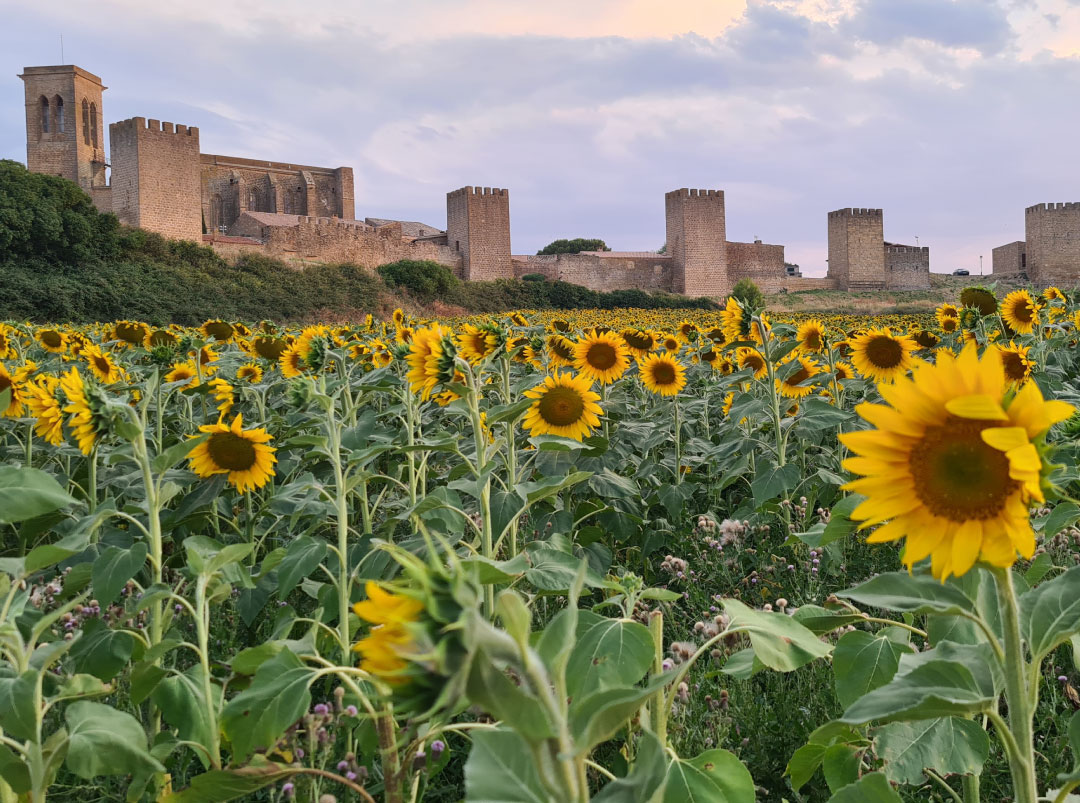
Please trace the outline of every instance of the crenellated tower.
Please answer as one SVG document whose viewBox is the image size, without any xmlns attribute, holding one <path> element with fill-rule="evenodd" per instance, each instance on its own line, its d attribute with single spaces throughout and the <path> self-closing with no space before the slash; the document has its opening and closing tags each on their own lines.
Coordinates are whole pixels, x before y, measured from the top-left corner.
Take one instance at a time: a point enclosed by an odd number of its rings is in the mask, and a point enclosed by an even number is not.
<svg viewBox="0 0 1080 803">
<path fill-rule="evenodd" d="M 468 280 L 512 279 L 514 275 L 511 253 L 509 203 L 508 190 L 498 188 L 464 187 L 447 194 L 447 238 L 449 247 L 462 254 L 462 278 Z"/>
<path fill-rule="evenodd" d="M 839 289 L 863 291 L 886 289 L 886 277 L 883 229 L 883 213 L 881 209 L 847 208 L 828 213 L 828 277 L 836 280 Z"/>
<path fill-rule="evenodd" d="M 673 259 L 672 291 L 690 296 L 706 296 L 719 297 L 727 294 L 732 287 L 727 264 L 726 224 L 724 191 L 720 190 L 690 189 L 684 188 L 666 193 L 665 208 L 667 239 L 667 252 Z"/>
<path fill-rule="evenodd" d="M 1025 209 L 1026 250 L 1026 266 L 1027 274 L 1032 283 L 1041 286 L 1057 284 L 1072 287 L 1080 284 L 1080 202 L 1062 203 L 1040 203 Z"/>
</svg>

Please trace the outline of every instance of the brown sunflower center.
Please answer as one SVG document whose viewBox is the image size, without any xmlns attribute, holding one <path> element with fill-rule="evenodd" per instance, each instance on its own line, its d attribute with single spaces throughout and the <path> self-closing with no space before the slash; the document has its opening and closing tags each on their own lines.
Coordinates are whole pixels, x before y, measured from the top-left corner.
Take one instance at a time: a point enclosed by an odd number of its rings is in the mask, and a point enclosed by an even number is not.
<svg viewBox="0 0 1080 803">
<path fill-rule="evenodd" d="M 251 469 L 256 461 L 256 451 L 252 442 L 231 432 L 220 432 L 212 434 L 208 442 L 208 450 L 213 461 L 216 466 L 232 471 L 242 471 Z"/>
<path fill-rule="evenodd" d="M 54 330 L 46 330 L 40 333 L 41 342 L 46 346 L 52 348 L 56 348 L 62 345 L 63 339 L 61 335 Z"/>
<path fill-rule="evenodd" d="M 1021 355 L 1015 352 L 1008 351 L 1002 353 L 1002 361 L 1005 373 L 1009 380 L 1017 382 L 1024 380 L 1027 375 L 1027 367 Z"/>
<path fill-rule="evenodd" d="M 12 387 L 13 383 L 10 377 L 4 374 L 0 373 L 0 393 Z"/>
<path fill-rule="evenodd" d="M 564 360 L 570 360 L 573 356 L 571 349 L 561 340 L 554 340 L 550 343 L 551 351 Z"/>
<path fill-rule="evenodd" d="M 998 422 L 967 419 L 950 416 L 943 425 L 928 428 L 924 436 L 911 450 L 909 465 L 918 499 L 935 515 L 957 522 L 992 519 L 1004 509 L 1008 499 L 1019 488 L 1019 483 L 1009 477 L 1009 462 L 1004 453 L 986 444 L 980 436 L 985 428 L 999 426 Z"/>
<path fill-rule="evenodd" d="M 654 384 L 661 387 L 672 385 L 676 382 L 676 369 L 674 365 L 668 362 L 656 362 L 652 367 L 652 377 Z"/>
<path fill-rule="evenodd" d="M 787 385 L 792 386 L 798 386 L 810 377 L 810 372 L 803 366 L 784 380 Z"/>
<path fill-rule="evenodd" d="M 582 416 L 584 412 L 584 401 L 580 394 L 572 388 L 558 387 L 548 390 L 539 401 L 539 414 L 547 424 L 554 426 L 568 426 L 577 422 Z"/>
<path fill-rule="evenodd" d="M 629 346 L 635 349 L 642 350 L 650 350 L 653 344 L 652 338 L 641 334 L 630 332 L 624 332 L 623 336 Z"/>
<path fill-rule="evenodd" d="M 815 329 L 813 329 L 805 334 L 803 344 L 806 349 L 817 350 L 821 348 L 821 332 Z"/>
<path fill-rule="evenodd" d="M 594 369 L 602 371 L 612 368 L 617 362 L 618 354 L 616 350 L 611 344 L 604 342 L 599 342 L 591 345 L 587 351 L 586 356 L 586 361 L 588 365 Z"/>
<path fill-rule="evenodd" d="M 176 337 L 167 331 L 159 330 L 151 334 L 150 337 L 149 342 L 151 346 L 165 346 L 170 345 L 176 342 Z"/>
<path fill-rule="evenodd" d="M 903 349 L 900 343 L 894 338 L 882 335 L 872 338 L 866 346 L 866 355 L 869 361 L 877 368 L 892 368 L 901 364 L 903 357 Z"/>
<path fill-rule="evenodd" d="M 756 373 L 766 366 L 765 365 L 763 358 L 756 354 L 749 354 L 743 358 L 741 365 L 744 368 L 749 368 Z"/>
<path fill-rule="evenodd" d="M 257 353 L 264 358 L 272 360 L 277 360 L 287 347 L 286 341 L 275 338 L 259 338 L 254 341 L 254 346 Z"/>
<path fill-rule="evenodd" d="M 107 357 L 101 356 L 95 356 L 92 358 L 96 368 L 103 374 L 108 375 L 110 372 L 112 367 Z"/>
<path fill-rule="evenodd" d="M 1012 316 L 1018 321 L 1022 323 L 1030 323 L 1033 319 L 1033 311 L 1031 307 L 1025 299 L 1021 299 L 1014 303 L 1012 310 Z"/>
<path fill-rule="evenodd" d="M 208 334 L 218 340 L 228 340 L 233 334 L 233 326 L 227 323 L 219 321 L 205 324 L 205 329 Z"/>
</svg>

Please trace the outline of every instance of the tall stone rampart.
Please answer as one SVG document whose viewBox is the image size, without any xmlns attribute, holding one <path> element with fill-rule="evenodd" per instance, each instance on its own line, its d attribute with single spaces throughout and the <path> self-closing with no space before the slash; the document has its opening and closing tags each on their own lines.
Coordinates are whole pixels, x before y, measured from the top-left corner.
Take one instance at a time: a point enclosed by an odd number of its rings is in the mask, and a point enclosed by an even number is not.
<svg viewBox="0 0 1080 803">
<path fill-rule="evenodd" d="M 885 257 L 885 276 L 886 290 L 897 291 L 930 290 L 930 268 L 929 247 L 898 245 L 889 244 L 884 247 Z"/>
<path fill-rule="evenodd" d="M 1080 284 L 1080 202 L 1064 203 L 1042 203 L 1026 208 L 1025 213 L 1027 275 L 1034 284 L 1044 286 L 1055 284 L 1071 287 Z"/>
<path fill-rule="evenodd" d="M 514 270 L 511 258 L 509 202 L 508 189 L 469 186 L 447 193 L 447 240 L 450 248 L 461 254 L 462 264 L 462 278 L 469 280 L 489 280 L 514 277 Z"/>
<path fill-rule="evenodd" d="M 665 194 L 665 211 L 667 242 L 667 252 L 673 259 L 672 292 L 693 296 L 723 296 L 729 292 L 733 283 L 728 275 L 727 262 L 726 217 L 724 191 L 682 188 Z"/>
</svg>

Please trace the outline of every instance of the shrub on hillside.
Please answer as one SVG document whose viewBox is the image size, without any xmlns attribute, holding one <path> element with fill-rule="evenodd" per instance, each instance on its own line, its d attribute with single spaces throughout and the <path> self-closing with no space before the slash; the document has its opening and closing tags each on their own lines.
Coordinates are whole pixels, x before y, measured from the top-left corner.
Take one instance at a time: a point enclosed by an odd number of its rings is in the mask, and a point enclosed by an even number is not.
<svg viewBox="0 0 1080 803">
<path fill-rule="evenodd" d="M 552 242 L 537 252 L 537 255 L 571 254 L 586 251 L 611 251 L 602 239 L 574 238 L 576 239 L 559 239 Z"/>
<path fill-rule="evenodd" d="M 752 309 L 762 309 L 765 305 L 764 297 L 758 286 L 750 278 L 743 278 L 736 283 L 732 290 L 731 295 L 738 299 L 746 306 Z"/>
<path fill-rule="evenodd" d="M 402 260 L 382 265 L 376 269 L 388 286 L 405 289 L 420 301 L 428 301 L 445 296 L 459 282 L 448 268 L 432 260 Z"/>
</svg>

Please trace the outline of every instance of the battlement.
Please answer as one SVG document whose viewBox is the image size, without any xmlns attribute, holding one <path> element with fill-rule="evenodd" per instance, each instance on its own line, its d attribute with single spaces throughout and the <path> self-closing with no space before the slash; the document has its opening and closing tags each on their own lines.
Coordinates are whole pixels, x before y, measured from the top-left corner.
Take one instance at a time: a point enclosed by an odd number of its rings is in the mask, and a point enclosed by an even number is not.
<svg viewBox="0 0 1080 803">
<path fill-rule="evenodd" d="M 829 218 L 860 217 L 883 217 L 883 209 L 865 208 L 846 208 L 827 213 Z"/>
<path fill-rule="evenodd" d="M 1063 202 L 1055 203 L 1054 202 L 1037 204 L 1026 208 L 1026 214 L 1032 214 L 1046 211 L 1069 210 L 1080 210 L 1080 202 Z"/>
<path fill-rule="evenodd" d="M 110 132 L 114 129 L 119 132 L 131 131 L 140 135 L 146 133 L 159 133 L 193 137 L 197 138 L 199 134 L 199 128 L 194 126 L 188 126 L 181 124 L 174 124 L 170 122 L 162 122 L 156 119 L 149 119 L 138 116 L 110 124 Z"/>
<path fill-rule="evenodd" d="M 929 247 L 904 246 L 896 245 L 886 245 L 885 248 L 886 253 L 894 253 L 903 254 L 907 253 L 914 254 L 929 254 Z"/>
<path fill-rule="evenodd" d="M 724 190 L 715 190 L 697 189 L 681 188 L 681 189 L 670 191 L 665 194 L 665 199 L 677 197 L 687 198 L 694 197 L 717 197 L 722 199 L 724 195 Z"/>
<path fill-rule="evenodd" d="M 469 195 L 508 196 L 508 190 L 504 188 L 496 188 L 475 186 L 477 187 L 467 186 L 448 193 L 448 199 Z"/>
</svg>

